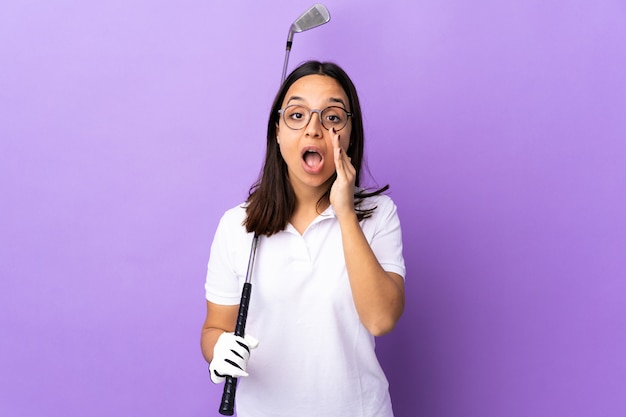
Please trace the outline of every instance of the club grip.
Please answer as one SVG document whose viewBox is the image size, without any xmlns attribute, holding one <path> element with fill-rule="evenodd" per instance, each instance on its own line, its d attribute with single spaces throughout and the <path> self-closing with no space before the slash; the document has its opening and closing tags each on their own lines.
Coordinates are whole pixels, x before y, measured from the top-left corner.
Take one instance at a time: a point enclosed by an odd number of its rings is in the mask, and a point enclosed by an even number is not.
<svg viewBox="0 0 626 417">
<path fill-rule="evenodd" d="M 222 398 L 219 410 L 220 415 L 234 415 L 234 405 L 237 383 L 237 378 L 226 376 Z M 235 330 L 235 335 L 238 336 L 244 337 L 249 304 L 251 292 L 251 283 L 244 283 Z"/>
<path fill-rule="evenodd" d="M 227 375 L 225 382 L 222 398 L 219 410 L 219 414 L 231 416 L 234 414 L 234 403 L 236 391 L 237 383 L 237 379 Z"/>
<path fill-rule="evenodd" d="M 237 336 L 244 337 L 245 335 L 245 328 L 246 324 L 251 293 L 251 283 L 244 283 L 243 287 L 242 292 L 236 325 L 234 334 Z"/>
</svg>

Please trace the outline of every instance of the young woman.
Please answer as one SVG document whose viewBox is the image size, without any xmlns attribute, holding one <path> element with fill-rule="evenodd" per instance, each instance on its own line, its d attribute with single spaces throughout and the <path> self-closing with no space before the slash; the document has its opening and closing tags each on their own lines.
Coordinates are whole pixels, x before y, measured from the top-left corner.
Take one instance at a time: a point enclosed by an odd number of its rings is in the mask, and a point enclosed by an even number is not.
<svg viewBox="0 0 626 417">
<path fill-rule="evenodd" d="M 247 202 L 226 212 L 219 223 L 212 246 L 206 281 L 207 314 L 202 333 L 202 351 L 210 366 L 212 380 L 217 383 L 227 375 L 241 378 L 237 391 L 237 414 L 241 417 L 313 416 L 318 417 L 393 417 L 387 382 L 375 355 L 374 338 L 392 330 L 404 310 L 404 267 L 400 226 L 396 205 L 383 193 L 387 187 L 369 193 L 359 187 L 364 141 L 361 111 L 355 87 L 345 72 L 335 64 L 312 61 L 300 66 L 286 79 L 276 97 L 269 117 L 265 163 L 259 179 L 252 187 Z M 255 233 L 259 237 L 245 338 L 233 336 L 252 240 Z"/>
</svg>

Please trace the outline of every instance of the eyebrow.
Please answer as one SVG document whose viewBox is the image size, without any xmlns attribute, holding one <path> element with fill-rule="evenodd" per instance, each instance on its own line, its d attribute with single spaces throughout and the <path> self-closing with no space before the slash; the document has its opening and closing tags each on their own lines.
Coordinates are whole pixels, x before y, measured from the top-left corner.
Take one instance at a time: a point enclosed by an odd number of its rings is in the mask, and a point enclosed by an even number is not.
<svg viewBox="0 0 626 417">
<path fill-rule="evenodd" d="M 344 107 L 347 107 L 346 104 L 343 99 L 339 98 L 336 98 L 332 97 L 328 100 L 331 102 L 343 104 Z"/>
<path fill-rule="evenodd" d="M 346 104 L 343 99 L 334 97 L 331 97 L 327 100 L 332 103 L 339 103 L 343 105 L 345 107 L 347 107 Z M 299 96 L 294 96 L 290 97 L 286 104 L 288 105 L 291 101 L 305 101 L 305 99 Z"/>
</svg>

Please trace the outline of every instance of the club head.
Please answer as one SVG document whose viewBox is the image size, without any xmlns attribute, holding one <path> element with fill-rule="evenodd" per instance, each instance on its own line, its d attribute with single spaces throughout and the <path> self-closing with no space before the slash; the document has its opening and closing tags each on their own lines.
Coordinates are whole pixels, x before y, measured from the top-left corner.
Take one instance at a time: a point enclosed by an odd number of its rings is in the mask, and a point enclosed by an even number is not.
<svg viewBox="0 0 626 417">
<path fill-rule="evenodd" d="M 328 22 L 330 19 L 330 13 L 324 5 L 320 4 L 315 4 L 309 9 L 294 21 L 292 25 L 291 30 L 296 33 L 308 30 L 316 27 Z"/>
<path fill-rule="evenodd" d="M 281 83 L 284 82 L 286 76 L 290 50 L 291 49 L 294 33 L 305 31 L 316 27 L 328 22 L 330 19 L 330 13 L 324 5 L 320 4 L 315 4 L 309 9 L 294 21 L 289 30 L 286 45 L 285 61 L 284 62 Z"/>
</svg>

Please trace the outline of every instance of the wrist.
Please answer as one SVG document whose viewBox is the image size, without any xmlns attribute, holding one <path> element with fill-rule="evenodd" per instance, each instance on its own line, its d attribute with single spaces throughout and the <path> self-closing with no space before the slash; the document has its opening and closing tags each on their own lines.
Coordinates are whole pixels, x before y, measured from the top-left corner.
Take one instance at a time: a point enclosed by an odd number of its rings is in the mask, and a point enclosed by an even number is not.
<svg viewBox="0 0 626 417">
<path fill-rule="evenodd" d="M 345 212 L 335 212 L 336 217 L 342 228 L 346 226 L 354 225 L 358 226 L 359 224 L 358 218 L 356 212 L 353 210 L 349 210 Z"/>
</svg>

